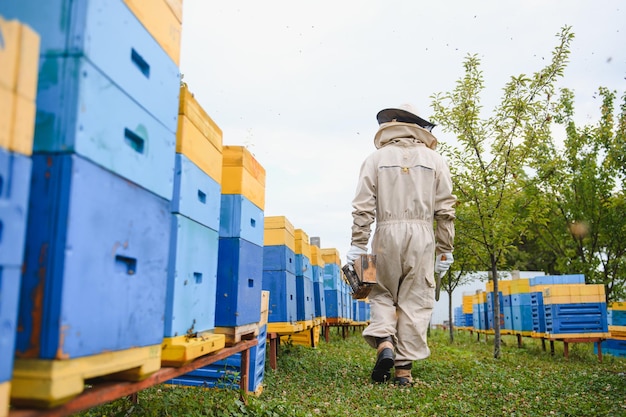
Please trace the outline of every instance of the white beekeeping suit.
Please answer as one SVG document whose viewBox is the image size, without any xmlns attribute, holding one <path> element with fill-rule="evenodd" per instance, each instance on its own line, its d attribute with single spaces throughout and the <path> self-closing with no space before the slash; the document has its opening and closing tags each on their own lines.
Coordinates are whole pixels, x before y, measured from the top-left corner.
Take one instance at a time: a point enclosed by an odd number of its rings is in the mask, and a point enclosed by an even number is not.
<svg viewBox="0 0 626 417">
<path fill-rule="evenodd" d="M 456 197 L 452 193 L 451 175 L 446 160 L 435 151 L 437 140 L 430 131 L 434 125 L 422 119 L 408 106 L 382 110 L 377 116 L 380 125 L 374 140 L 376 150 L 366 158 L 361 167 L 356 193 L 352 203 L 353 217 L 351 248 L 347 256 L 350 263 L 359 255 L 366 252 L 372 224 L 376 220 L 376 227 L 372 242 L 372 251 L 377 257 L 377 283 L 370 293 L 371 321 L 363 333 L 365 340 L 377 350 L 377 362 L 371 377 L 376 383 L 389 380 L 391 368 L 395 366 L 395 382 L 402 384 L 412 383 L 411 370 L 412 361 L 427 358 L 430 353 L 427 343 L 427 331 L 434 304 L 435 283 L 434 270 L 444 274 L 451 264 L 455 231 L 454 226 Z"/>
</svg>

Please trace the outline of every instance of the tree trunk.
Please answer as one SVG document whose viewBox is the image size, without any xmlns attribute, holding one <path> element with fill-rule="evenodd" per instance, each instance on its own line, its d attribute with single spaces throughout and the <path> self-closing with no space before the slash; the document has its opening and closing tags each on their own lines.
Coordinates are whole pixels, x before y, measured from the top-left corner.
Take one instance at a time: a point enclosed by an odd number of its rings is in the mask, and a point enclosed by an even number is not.
<svg viewBox="0 0 626 417">
<path fill-rule="evenodd" d="M 454 342 L 454 324 L 453 315 L 452 296 L 452 292 L 448 292 L 449 300 L 449 329 L 450 343 Z"/>
<path fill-rule="evenodd" d="M 501 337 L 500 334 L 500 309 L 499 290 L 496 258 L 493 254 L 491 257 L 491 262 L 493 282 L 494 311 L 493 313 L 494 333 L 494 358 L 499 360 L 500 356 Z"/>
</svg>

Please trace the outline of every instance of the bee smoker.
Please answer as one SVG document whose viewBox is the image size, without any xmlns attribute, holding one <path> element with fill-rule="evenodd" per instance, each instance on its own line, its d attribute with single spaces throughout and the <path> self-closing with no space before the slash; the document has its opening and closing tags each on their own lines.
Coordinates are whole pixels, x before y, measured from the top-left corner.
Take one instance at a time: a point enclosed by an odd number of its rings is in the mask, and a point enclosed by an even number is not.
<svg viewBox="0 0 626 417">
<path fill-rule="evenodd" d="M 353 299 L 364 299 L 367 297 L 376 281 L 376 255 L 370 254 L 365 254 L 358 257 L 353 264 L 348 263 L 341 268 L 351 288 Z"/>
</svg>

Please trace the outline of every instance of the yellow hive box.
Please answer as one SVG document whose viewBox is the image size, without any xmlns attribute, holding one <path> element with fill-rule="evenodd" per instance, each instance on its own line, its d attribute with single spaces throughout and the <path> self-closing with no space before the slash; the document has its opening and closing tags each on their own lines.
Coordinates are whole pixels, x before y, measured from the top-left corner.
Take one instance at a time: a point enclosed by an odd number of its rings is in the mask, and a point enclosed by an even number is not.
<svg viewBox="0 0 626 417">
<path fill-rule="evenodd" d="M 39 66 L 40 36 L 28 26 L 16 20 L 5 20 L 0 16 L 0 37 L 1 41 L 0 48 L 0 86 L 30 101 L 35 101 L 36 96 Z"/>
<path fill-rule="evenodd" d="M 200 131 L 205 138 L 212 143 L 214 147 L 218 149 L 222 152 L 223 144 L 223 134 L 221 130 L 195 98 L 194 94 L 190 92 L 187 84 L 183 83 L 180 88 L 179 103 L 179 115 L 186 115 L 190 120 Z"/>
<path fill-rule="evenodd" d="M 21 154 L 28 155 L 32 154 L 35 127 L 36 105 L 34 100 L 27 99 L 21 96 L 16 93 L 0 87 L 0 148 L 7 149 Z"/>
<path fill-rule="evenodd" d="M 476 305 L 480 303 L 480 299 L 479 294 L 474 294 L 470 297 L 472 297 L 472 306 Z"/>
<path fill-rule="evenodd" d="M 202 170 L 217 182 L 221 184 L 222 174 L 222 148 L 222 131 L 203 109 L 189 90 L 186 84 L 183 84 L 180 89 L 178 125 L 177 130 L 176 152 L 184 154 Z"/>
<path fill-rule="evenodd" d="M 322 258 L 325 264 L 335 264 L 341 266 L 341 260 L 340 255 L 338 250 L 334 248 L 322 248 L 321 250 Z"/>
<path fill-rule="evenodd" d="M 500 279 L 498 282 L 498 291 L 502 293 L 504 294 L 502 295 L 509 295 L 511 290 L 512 280 L 506 280 Z M 486 291 L 489 292 L 493 292 L 494 290 L 494 282 L 491 280 L 486 282 Z"/>
<path fill-rule="evenodd" d="M 463 295 L 462 302 L 462 310 L 463 314 L 468 314 L 473 313 L 473 297 L 472 293 L 467 295 Z"/>
<path fill-rule="evenodd" d="M 478 294 L 478 298 L 479 304 L 483 304 L 486 303 L 487 299 L 487 293 L 485 292 L 481 292 L 479 293 Z"/>
<path fill-rule="evenodd" d="M 290 221 L 285 216 L 266 216 L 264 219 L 264 246 L 284 245 L 290 248 L 295 254 L 295 243 L 294 228 Z"/>
<path fill-rule="evenodd" d="M 140 0 L 123 0 L 128 7 L 157 42 L 176 64 L 178 67 L 180 63 L 181 28 L 182 10 L 182 2 L 180 6 L 181 12 L 179 17 L 170 5 L 176 6 L 176 4 L 166 0 L 154 0 L 150 1 Z"/>
<path fill-rule="evenodd" d="M 295 253 L 300 254 L 306 256 L 311 261 L 311 246 L 309 242 L 309 236 L 301 229 L 295 229 L 295 243 L 296 249 Z"/>
<path fill-rule="evenodd" d="M 594 303 L 605 303 L 605 297 L 601 295 L 571 295 L 549 296 L 544 295 L 543 300 L 543 304 L 571 304 Z"/>
<path fill-rule="evenodd" d="M 182 23 L 183 12 L 182 7 L 183 9 L 183 0 L 165 0 L 165 1 L 168 5 L 172 11 L 179 22 Z"/>
<path fill-rule="evenodd" d="M 222 194 L 241 194 L 262 210 L 264 210 L 265 198 L 265 170 L 247 149 L 242 146 L 223 146 L 222 185 Z"/>
<path fill-rule="evenodd" d="M 310 262 L 311 260 L 311 265 L 323 267 L 325 266 L 325 263 L 322 257 L 322 252 L 320 248 L 314 245 L 310 245 L 311 251 L 311 255 Z"/>
<path fill-rule="evenodd" d="M 604 285 L 600 284 L 571 284 L 567 285 L 553 285 L 547 286 L 542 290 L 544 298 L 548 297 L 567 296 L 598 296 L 602 298 L 602 301 L 605 301 L 605 292 Z"/>
<path fill-rule="evenodd" d="M 0 147 L 9 150 L 26 155 L 32 155 L 36 108 L 35 101 L 37 88 L 40 36 L 28 26 L 23 24 L 16 20 L 5 20 L 0 17 L 0 78 Z"/>
<path fill-rule="evenodd" d="M 610 325 L 609 324 L 608 329 L 612 339 L 613 338 L 624 340 L 626 339 L 626 326 L 622 326 Z"/>
<path fill-rule="evenodd" d="M 612 302 L 609 307 L 610 308 L 614 310 L 626 310 L 626 301 L 619 301 L 617 302 Z"/>
<path fill-rule="evenodd" d="M 512 281 L 510 280 L 503 280 L 498 282 L 499 286 L 499 292 L 500 292 L 504 295 L 510 295 L 511 293 L 511 287 Z"/>
<path fill-rule="evenodd" d="M 4 417 L 8 416 L 9 408 L 10 389 L 11 385 L 9 380 L 4 382 L 0 383 L 0 417 Z"/>
<path fill-rule="evenodd" d="M 526 278 L 519 278 L 521 279 L 517 279 L 511 280 L 510 289 L 510 294 L 516 294 L 527 293 L 531 292 L 530 281 L 530 279 Z"/>
</svg>

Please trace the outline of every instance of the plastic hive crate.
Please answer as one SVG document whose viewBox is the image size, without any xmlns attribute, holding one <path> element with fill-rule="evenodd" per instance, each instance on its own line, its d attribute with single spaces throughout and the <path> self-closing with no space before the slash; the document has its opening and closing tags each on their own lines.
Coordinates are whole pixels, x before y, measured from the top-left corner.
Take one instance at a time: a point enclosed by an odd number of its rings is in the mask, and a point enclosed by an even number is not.
<svg viewBox="0 0 626 417">
<path fill-rule="evenodd" d="M 513 330 L 521 332 L 531 332 L 535 329 L 533 327 L 532 310 L 532 306 L 528 305 L 516 305 L 511 308 L 512 312 Z"/>
<path fill-rule="evenodd" d="M 0 267 L 21 267 L 23 262 L 27 221 L 28 206 L 31 178 L 32 160 L 27 156 L 0 148 Z"/>
<path fill-rule="evenodd" d="M 196 164 L 183 154 L 177 153 L 175 157 L 174 185 L 171 212 L 181 214 L 213 230 L 219 231 L 220 223 L 221 185 L 199 168 Z"/>
<path fill-rule="evenodd" d="M 323 286 L 323 282 L 313 282 L 314 300 L 314 317 L 318 318 L 322 318 L 326 317 L 326 312 L 325 291 Z"/>
<path fill-rule="evenodd" d="M 610 315 L 610 322 L 609 324 L 617 326 L 626 326 L 626 311 L 622 310 L 609 309 L 608 312 Z"/>
<path fill-rule="evenodd" d="M 463 313 L 472 313 L 473 311 L 473 306 L 472 301 L 473 297 L 472 294 L 464 294 L 462 300 Z"/>
<path fill-rule="evenodd" d="M 340 267 L 341 267 L 341 262 L 340 255 L 338 250 L 334 248 L 321 248 L 322 260 L 324 261 L 325 265 L 330 264 L 334 264 Z"/>
<path fill-rule="evenodd" d="M 295 254 L 296 249 L 295 245 L 294 228 L 290 221 L 285 216 L 265 216 L 264 223 L 264 246 L 286 246 Z"/>
<path fill-rule="evenodd" d="M 546 329 L 545 322 L 545 315 L 543 299 L 543 292 L 531 292 L 531 310 L 532 320 L 533 332 L 540 334 L 544 334 Z"/>
<path fill-rule="evenodd" d="M 327 263 L 324 267 L 324 290 L 339 290 L 342 279 L 342 272 L 338 264 L 331 263 Z"/>
<path fill-rule="evenodd" d="M 175 158 L 176 137 L 174 131 L 170 131 L 95 67 L 84 57 L 53 57 L 42 58 L 37 103 L 37 123 L 34 142 L 34 151 L 51 153 L 60 152 L 69 153 L 74 152 L 102 166 L 168 200 L 172 199 Z M 157 101 L 167 101 L 167 96 L 159 96 Z"/>
<path fill-rule="evenodd" d="M 333 290 L 325 289 L 326 313 L 326 318 L 343 318 L 343 298 L 341 290 Z"/>
<path fill-rule="evenodd" d="M 18 332 L 16 350 L 20 358 L 65 359 L 162 343 L 163 332 L 171 217 L 168 201 L 74 154 L 34 155 L 27 232 L 25 265 L 19 314 L 21 326 Z M 32 294 L 40 294 L 44 303 L 38 303 Z M 45 288 L 41 286 L 42 278 L 46 283 Z"/>
<path fill-rule="evenodd" d="M 296 276 L 292 272 L 285 270 L 263 270 L 262 289 L 270 292 L 269 307 L 269 315 L 268 320 L 272 323 L 293 323 L 297 321 L 297 305 L 296 282 Z"/>
<path fill-rule="evenodd" d="M 219 238 L 218 258 L 216 309 L 215 327 L 235 327 L 259 322 L 260 316 L 260 308 L 263 274 L 263 248 L 240 238 Z"/>
<path fill-rule="evenodd" d="M 262 247 L 264 243 L 264 212 L 243 195 L 237 194 L 222 194 L 221 198 L 220 219 L 220 226 L 219 231 L 220 237 L 227 238 L 240 238 L 256 245 Z"/>
<path fill-rule="evenodd" d="M 585 278 L 583 274 L 571 274 L 569 275 L 553 275 L 539 276 L 530 278 L 530 286 L 544 285 L 567 284 L 585 284 Z M 532 287 L 530 291 L 533 291 Z"/>
<path fill-rule="evenodd" d="M 222 153 L 223 147 L 222 139 L 223 133 L 221 129 L 211 118 L 197 101 L 184 82 L 180 89 L 178 121 L 176 135 L 176 151 L 184 155 L 188 158 L 221 186 L 223 157 Z"/>
<path fill-rule="evenodd" d="M 362 321 L 369 321 L 370 319 L 370 304 L 368 301 L 364 300 L 357 300 L 359 307 L 360 317 Z"/>
<path fill-rule="evenodd" d="M 266 174 L 265 170 L 249 151 L 245 147 L 239 146 L 224 146 L 222 150 L 223 159 L 222 164 L 222 194 L 242 194 L 263 211 L 265 208 L 265 186 Z"/>
<path fill-rule="evenodd" d="M 32 28 L 17 20 L 5 20 L 0 15 L 0 61 L 2 65 L 0 69 L 0 148 L 26 155 L 32 155 L 36 108 L 35 103 L 37 86 L 40 36 Z"/>
<path fill-rule="evenodd" d="M 15 266 L 0 266 L 0 323 L 2 323 L 3 334 L 0 338 L 0 351 L 5 352 L 0 358 L 0 384 L 10 381 L 12 377 L 13 363 L 13 354 L 15 347 L 15 342 L 18 322 L 17 318 L 20 289 L 21 275 L 21 267 Z M 0 415 L 2 412 L 2 408 L 0 403 Z"/>
<path fill-rule="evenodd" d="M 166 0 L 159 0 L 148 3 L 140 0 L 124 0 L 124 2 L 147 30 L 165 51 L 176 65 L 180 65 L 181 32 L 182 26 L 181 18 L 177 14 L 170 6 Z"/>
<path fill-rule="evenodd" d="M 312 320 L 315 316 L 315 304 L 313 283 L 312 280 L 305 276 L 296 275 L 296 290 L 297 312 L 297 321 L 305 321 Z"/>
<path fill-rule="evenodd" d="M 559 334 L 572 333 L 576 334 L 583 333 L 608 333 L 608 323 L 605 303 L 586 303 L 584 304 L 558 304 L 544 305 L 546 325 L 546 333 L 553 334 Z"/>
<path fill-rule="evenodd" d="M 287 245 L 275 245 L 271 246 L 263 246 L 263 269 L 269 271 L 286 271 L 295 275 L 296 268 L 295 265 L 295 254 Z"/>
<path fill-rule="evenodd" d="M 218 232 L 180 214 L 172 214 L 168 274 L 164 337 L 174 337 L 184 335 L 189 335 L 214 329 L 215 321 L 219 234 Z"/>
<path fill-rule="evenodd" d="M 84 56 L 101 73 L 110 80 L 106 85 L 110 88 L 115 85 L 142 107 L 172 133 L 176 132 L 180 83 L 180 76 L 178 67 L 122 1 L 93 0 L 78 2 L 70 0 L 50 0 L 43 3 L 38 0 L 21 0 L 3 3 L 3 14 L 9 18 L 17 18 L 31 26 L 41 37 L 40 51 L 41 55 L 37 104 L 38 120 L 48 120 L 42 127 L 53 124 L 48 122 L 58 109 L 57 118 L 63 116 L 63 107 L 68 104 L 60 97 L 53 101 L 42 101 L 39 96 L 45 93 L 48 85 L 54 84 L 55 76 L 60 75 L 62 66 L 58 57 L 71 57 L 71 61 Z M 36 138 L 34 150 L 52 151 L 61 149 L 43 149 Z M 82 72 L 79 66 L 68 67 L 66 75 L 72 71 Z M 103 103 L 99 109 L 106 108 L 109 113 L 116 109 Z M 135 130 L 137 123 L 125 127 Z"/>
</svg>

